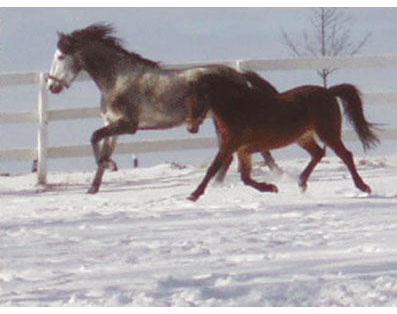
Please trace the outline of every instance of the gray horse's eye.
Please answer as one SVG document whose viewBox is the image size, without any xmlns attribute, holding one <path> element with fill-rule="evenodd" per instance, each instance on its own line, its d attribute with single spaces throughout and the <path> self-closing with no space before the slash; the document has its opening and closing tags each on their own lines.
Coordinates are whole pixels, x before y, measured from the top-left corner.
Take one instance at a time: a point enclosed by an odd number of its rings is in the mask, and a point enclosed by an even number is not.
<svg viewBox="0 0 397 314">
<path fill-rule="evenodd" d="M 58 55 L 58 60 L 64 60 L 65 58 L 65 56 L 64 55 L 60 55 L 59 57 Z"/>
</svg>

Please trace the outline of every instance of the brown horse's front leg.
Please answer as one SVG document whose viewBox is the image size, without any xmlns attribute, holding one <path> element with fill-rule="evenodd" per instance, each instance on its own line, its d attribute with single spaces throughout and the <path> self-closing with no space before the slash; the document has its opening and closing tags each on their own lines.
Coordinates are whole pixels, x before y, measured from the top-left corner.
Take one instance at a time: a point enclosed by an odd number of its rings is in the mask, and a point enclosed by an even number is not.
<svg viewBox="0 0 397 314">
<path fill-rule="evenodd" d="M 241 178 L 244 183 L 245 184 L 250 186 L 262 192 L 273 192 L 277 193 L 279 191 L 278 190 L 277 186 L 263 182 L 258 182 L 252 179 L 251 176 L 251 154 L 244 151 L 245 150 L 240 150 L 238 153 L 239 167 L 241 175 Z"/>
<path fill-rule="evenodd" d="M 189 200 L 193 201 L 197 201 L 199 197 L 203 194 L 209 182 L 222 166 L 228 158 L 231 158 L 231 154 L 228 154 L 220 151 L 217 155 L 208 169 L 206 174 L 204 178 L 197 188 L 196 189 L 188 198 Z"/>
<path fill-rule="evenodd" d="M 311 160 L 304 170 L 300 175 L 299 180 L 299 185 L 303 193 L 304 192 L 305 192 L 307 188 L 307 183 L 308 179 L 315 167 L 321 160 L 325 155 L 325 148 L 326 147 L 322 148 L 316 143 L 314 139 L 310 139 L 303 142 L 298 142 L 298 144 L 310 154 L 312 159 Z"/>
</svg>

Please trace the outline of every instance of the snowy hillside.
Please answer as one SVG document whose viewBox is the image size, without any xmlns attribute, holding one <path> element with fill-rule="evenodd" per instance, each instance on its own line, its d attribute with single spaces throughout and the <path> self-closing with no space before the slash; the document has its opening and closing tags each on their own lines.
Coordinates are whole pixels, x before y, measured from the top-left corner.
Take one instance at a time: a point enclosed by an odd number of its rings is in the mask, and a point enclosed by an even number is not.
<svg viewBox="0 0 397 314">
<path fill-rule="evenodd" d="M 369 196 L 356 190 L 345 167 L 335 158 L 325 158 L 312 175 L 307 192 L 302 195 L 295 179 L 308 159 L 279 162 L 287 173 L 279 177 L 257 166 L 254 175 L 276 183 L 281 191 L 277 194 L 262 194 L 241 184 L 234 164 L 222 186 L 210 184 L 206 193 L 196 204 L 185 199 L 204 176 L 205 168 L 197 167 L 180 168 L 170 164 L 106 173 L 101 191 L 96 195 L 85 194 L 94 173 L 49 173 L 50 186 L 45 192 L 35 186 L 35 175 L 31 174 L 0 178 L 0 306 L 48 305 L 53 306 L 75 305 L 168 306 L 331 306 L 397 306 L 397 156 L 384 158 L 374 157 L 357 161 L 359 172 L 374 192 Z"/>
</svg>

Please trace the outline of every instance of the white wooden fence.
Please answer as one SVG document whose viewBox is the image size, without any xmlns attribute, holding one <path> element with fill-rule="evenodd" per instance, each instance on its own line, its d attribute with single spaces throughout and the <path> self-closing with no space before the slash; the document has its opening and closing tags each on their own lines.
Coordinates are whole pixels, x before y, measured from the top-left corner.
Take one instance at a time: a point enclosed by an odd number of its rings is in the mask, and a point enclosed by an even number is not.
<svg viewBox="0 0 397 314">
<path fill-rule="evenodd" d="M 48 110 L 48 94 L 45 81 L 46 72 L 33 73 L 0 74 L 0 87 L 16 85 L 38 85 L 38 106 L 37 111 L 25 112 L 0 112 L 0 125 L 16 123 L 24 123 L 33 122 L 38 123 L 38 135 L 37 148 L 12 149 L 0 151 L 0 161 L 38 160 L 38 184 L 45 184 L 47 173 L 47 158 L 85 157 L 92 154 L 91 145 L 83 145 L 48 147 L 48 123 L 53 121 L 99 117 L 99 108 L 85 108 L 54 110 Z M 300 70 L 330 68 L 357 68 L 380 67 L 397 67 L 397 55 L 389 55 L 385 56 L 350 56 L 326 58 L 305 58 L 250 60 L 241 60 L 226 62 L 219 62 L 233 67 L 239 70 L 268 71 L 283 70 Z M 202 138 L 198 137 L 194 139 L 170 139 L 158 141 L 146 141 L 123 143 L 118 143 L 114 154 L 133 153 L 140 153 L 181 150 L 212 148 L 216 146 L 216 138 Z M 364 93 L 364 103 L 369 104 L 397 103 L 397 91 L 385 93 L 381 92 L 373 93 Z M 397 139 L 397 129 L 386 129 L 379 136 L 383 139 Z M 356 140 L 357 138 L 352 131 L 345 131 L 343 135 L 345 140 Z M 187 64 L 169 65 L 170 68 L 182 68 L 195 65 L 201 65 L 201 63 Z M 77 80 L 82 81 L 89 80 L 88 75 L 81 75 Z"/>
</svg>

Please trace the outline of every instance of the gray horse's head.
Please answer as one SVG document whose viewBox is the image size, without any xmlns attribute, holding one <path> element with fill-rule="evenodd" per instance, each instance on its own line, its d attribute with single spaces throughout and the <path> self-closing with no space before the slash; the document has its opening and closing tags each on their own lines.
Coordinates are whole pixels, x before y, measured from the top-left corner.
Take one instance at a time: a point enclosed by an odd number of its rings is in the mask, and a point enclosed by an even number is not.
<svg viewBox="0 0 397 314">
<path fill-rule="evenodd" d="M 158 67 L 157 63 L 150 60 L 146 59 L 135 53 L 128 51 L 122 47 L 122 41 L 113 35 L 115 32 L 114 28 L 111 24 L 103 23 L 95 23 L 87 27 L 74 31 L 70 34 L 58 33 L 59 38 L 47 81 L 47 87 L 53 93 L 60 93 L 64 87 L 68 88 L 75 79 L 79 72 L 84 69 L 91 75 L 102 75 L 104 80 L 108 79 L 110 74 L 109 69 L 113 70 L 117 65 L 129 63 L 139 63 L 147 65 L 151 67 Z"/>
<path fill-rule="evenodd" d="M 47 80 L 47 86 L 49 90 L 53 93 L 57 94 L 61 92 L 64 87 L 68 88 L 74 80 L 82 68 L 77 54 L 78 50 L 78 45 L 74 37 L 70 35 L 66 35 L 62 33 L 58 33 L 59 39 L 57 44 L 57 48 L 55 52 Z"/>
<path fill-rule="evenodd" d="M 118 48 L 119 46 L 119 40 L 111 35 L 115 31 L 112 25 L 104 23 L 95 23 L 85 28 L 73 31 L 71 34 L 58 33 L 59 38 L 57 44 L 57 48 L 55 52 L 48 77 L 48 81 L 47 85 L 50 91 L 54 93 L 60 93 L 64 87 L 69 87 L 83 67 L 83 60 L 82 54 L 85 49 L 97 49 L 91 44 L 100 42 L 107 45 L 111 45 Z"/>
</svg>

